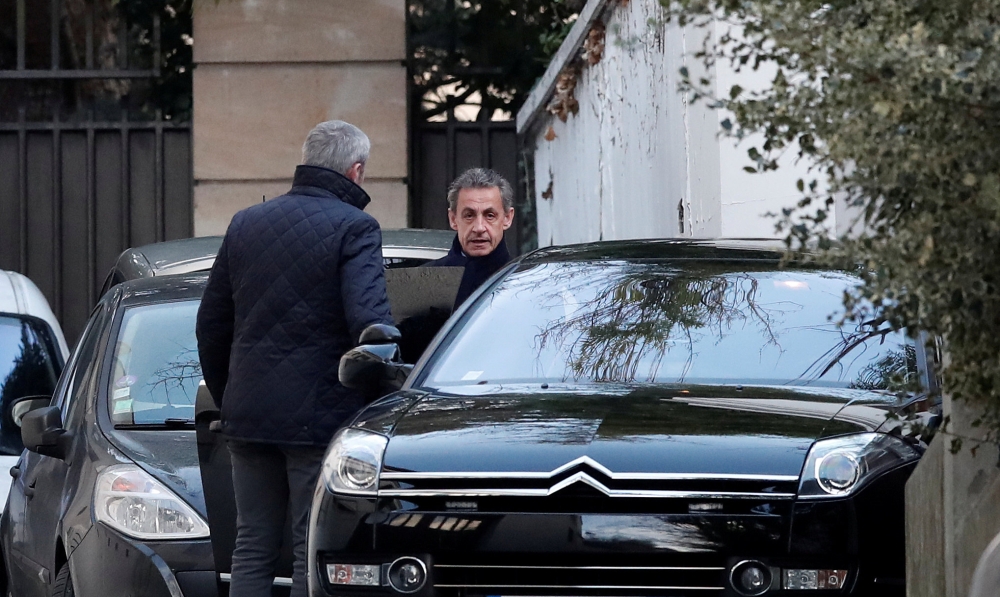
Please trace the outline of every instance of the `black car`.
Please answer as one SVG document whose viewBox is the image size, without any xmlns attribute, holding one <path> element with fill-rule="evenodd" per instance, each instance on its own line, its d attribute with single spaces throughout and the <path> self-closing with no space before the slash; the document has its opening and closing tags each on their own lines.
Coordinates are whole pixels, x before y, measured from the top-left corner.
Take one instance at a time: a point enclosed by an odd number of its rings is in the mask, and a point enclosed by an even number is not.
<svg viewBox="0 0 1000 597">
<path fill-rule="evenodd" d="M 927 348 L 873 319 L 841 323 L 843 293 L 859 281 L 845 272 L 779 266 L 779 252 L 763 242 L 633 241 L 541 250 L 517 261 L 498 274 L 451 318 L 398 391 L 368 406 L 331 444 L 314 498 L 309 537 L 310 595 L 466 597 L 474 596 L 777 595 L 902 595 L 904 591 L 904 484 L 925 448 L 892 414 L 918 399 L 915 387 L 932 387 Z M 341 360 L 341 381 L 360 386 L 408 373 L 388 345 L 358 347 Z"/>
</svg>

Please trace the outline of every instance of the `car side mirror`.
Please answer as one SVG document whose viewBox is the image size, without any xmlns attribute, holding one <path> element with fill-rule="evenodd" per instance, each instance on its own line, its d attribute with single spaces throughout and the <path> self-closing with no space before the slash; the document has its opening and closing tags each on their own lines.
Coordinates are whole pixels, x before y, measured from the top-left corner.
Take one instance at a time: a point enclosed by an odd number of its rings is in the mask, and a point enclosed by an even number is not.
<svg viewBox="0 0 1000 597">
<path fill-rule="evenodd" d="M 23 417 L 30 412 L 48 406 L 51 402 L 52 397 L 47 395 L 33 395 L 19 398 L 12 403 L 10 409 L 10 416 L 12 421 L 17 427 L 21 427 Z"/>
<path fill-rule="evenodd" d="M 63 426 L 60 409 L 53 406 L 47 406 L 26 412 L 22 419 L 21 430 L 22 441 L 26 449 L 42 455 L 65 459 L 68 452 L 68 443 L 69 436 Z"/>
<path fill-rule="evenodd" d="M 397 328 L 391 325 L 383 324 L 374 324 L 364 329 L 361 334 L 359 340 L 359 345 L 372 345 L 397 344 L 401 338 L 401 333 Z"/>
<path fill-rule="evenodd" d="M 365 344 L 349 351 L 341 358 L 338 373 L 341 384 L 346 387 L 358 390 L 363 394 L 366 400 L 370 401 L 401 388 L 413 367 L 401 362 L 398 345 L 392 344 Z"/>
</svg>

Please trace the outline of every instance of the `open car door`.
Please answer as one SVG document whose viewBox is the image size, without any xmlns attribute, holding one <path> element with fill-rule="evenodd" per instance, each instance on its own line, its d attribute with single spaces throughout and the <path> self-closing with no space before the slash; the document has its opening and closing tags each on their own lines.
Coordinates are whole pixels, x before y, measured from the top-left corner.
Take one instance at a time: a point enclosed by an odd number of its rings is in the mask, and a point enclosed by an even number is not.
<svg viewBox="0 0 1000 597">
<path fill-rule="evenodd" d="M 225 441 L 219 432 L 219 412 L 203 381 L 197 393 L 195 415 L 199 461 L 213 548 L 220 597 L 228 597 L 232 555 L 235 545 L 236 527 L 236 514 L 230 457 Z M 430 342 L 451 311 L 463 272 L 462 267 L 440 267 L 428 268 L 413 267 L 386 270 L 387 291 L 393 316 L 403 332 L 402 352 L 405 362 L 413 363 Z M 291 585 L 292 568 L 291 529 L 286 522 L 285 536 L 273 593 L 286 596 Z"/>
</svg>

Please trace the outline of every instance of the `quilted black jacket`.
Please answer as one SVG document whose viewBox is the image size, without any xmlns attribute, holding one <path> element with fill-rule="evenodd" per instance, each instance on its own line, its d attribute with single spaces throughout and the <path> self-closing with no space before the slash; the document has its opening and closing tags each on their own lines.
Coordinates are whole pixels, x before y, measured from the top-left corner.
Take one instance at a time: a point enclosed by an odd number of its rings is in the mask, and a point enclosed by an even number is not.
<svg viewBox="0 0 1000 597">
<path fill-rule="evenodd" d="M 198 346 L 205 382 L 221 410 L 223 436 L 244 440 L 284 444 L 326 446 L 336 430 L 364 404 L 360 395 L 338 383 L 338 363 L 342 355 L 355 345 L 362 329 L 374 323 L 392 323 L 385 285 L 380 229 L 375 219 L 361 211 L 371 200 L 361 188 L 334 171 L 312 166 L 298 166 L 290 193 L 238 212 L 230 223 L 209 278 L 197 319 Z"/>
</svg>

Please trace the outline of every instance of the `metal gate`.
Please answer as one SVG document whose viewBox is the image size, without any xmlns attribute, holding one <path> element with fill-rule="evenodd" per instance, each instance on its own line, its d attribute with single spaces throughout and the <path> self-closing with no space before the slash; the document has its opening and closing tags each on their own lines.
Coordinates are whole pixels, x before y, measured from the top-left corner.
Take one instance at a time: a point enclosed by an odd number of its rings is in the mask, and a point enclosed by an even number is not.
<svg viewBox="0 0 1000 597">
<path fill-rule="evenodd" d="M 138 68 L 129 41 L 138 34 L 122 20 L 115 65 L 97 64 L 93 11 L 83 16 L 85 59 L 75 68 L 65 67 L 67 15 L 62 0 L 47 2 L 16 0 L 16 51 L 12 60 L 0 61 L 0 102 L 6 96 L 8 105 L 0 110 L 0 268 L 18 271 L 30 277 L 45 294 L 62 324 L 68 341 L 73 342 L 82 329 L 102 283 L 117 256 L 127 247 L 163 240 L 188 237 L 192 234 L 192 177 L 190 124 L 165 119 L 160 111 L 134 110 L 127 96 L 104 101 L 104 106 L 79 100 L 67 107 L 66 102 L 81 85 L 129 88 L 133 81 L 151 81 L 160 76 L 160 22 L 154 15 L 149 62 Z M 48 20 L 49 48 L 31 42 L 30 26 L 41 18 Z M 108 118 L 107 104 L 119 103 L 117 118 Z M 45 16 L 30 11 L 47 11 Z"/>
<path fill-rule="evenodd" d="M 446 198 L 448 186 L 458 174 L 471 167 L 488 167 L 498 172 L 510 182 L 516 191 L 515 207 L 521 206 L 522 186 L 519 182 L 517 134 L 514 121 L 456 121 L 453 112 L 449 112 L 449 120 L 442 122 L 416 121 L 413 126 L 411 170 L 413 174 L 411 212 L 414 226 L 439 229 L 449 229 Z M 514 224 L 505 235 L 506 244 L 513 255 L 519 253 L 518 220 L 522 215 L 516 208 Z"/>
</svg>

